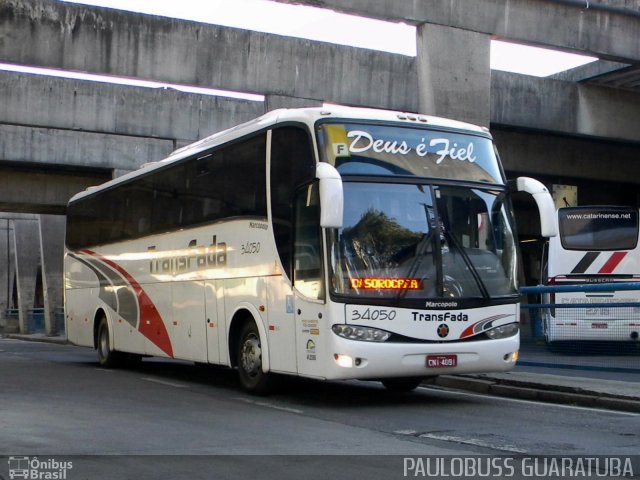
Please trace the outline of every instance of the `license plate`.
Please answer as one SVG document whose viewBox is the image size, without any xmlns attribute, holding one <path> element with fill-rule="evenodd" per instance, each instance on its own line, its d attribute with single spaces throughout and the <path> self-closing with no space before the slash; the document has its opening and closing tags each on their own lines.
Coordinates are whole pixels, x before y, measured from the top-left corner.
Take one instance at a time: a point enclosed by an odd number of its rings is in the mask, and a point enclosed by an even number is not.
<svg viewBox="0 0 640 480">
<path fill-rule="evenodd" d="M 448 368 L 457 366 L 457 355 L 427 355 L 426 360 L 426 368 Z"/>
</svg>

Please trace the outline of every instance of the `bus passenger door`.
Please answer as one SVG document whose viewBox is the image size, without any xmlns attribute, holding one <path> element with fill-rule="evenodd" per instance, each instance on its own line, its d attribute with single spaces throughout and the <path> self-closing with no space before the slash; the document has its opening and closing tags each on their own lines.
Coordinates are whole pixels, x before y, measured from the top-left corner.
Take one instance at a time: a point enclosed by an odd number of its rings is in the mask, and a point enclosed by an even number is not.
<svg viewBox="0 0 640 480">
<path fill-rule="evenodd" d="M 319 248 L 320 244 L 318 182 L 311 183 L 315 177 L 316 166 L 312 137 L 307 129 L 301 126 L 287 125 L 272 129 L 267 136 L 271 155 L 268 159 L 271 220 L 276 247 L 282 269 L 282 275 L 269 278 L 269 328 L 271 369 L 317 375 L 316 351 L 318 343 L 316 335 L 319 330 L 318 311 L 323 305 L 318 289 L 321 283 L 317 281 L 321 260 Z M 294 267 L 298 276 L 294 277 Z"/>
<path fill-rule="evenodd" d="M 291 285 L 282 275 L 267 277 L 267 300 L 268 322 L 267 333 L 268 337 L 270 370 L 287 373 L 297 373 L 296 347 L 296 334 L 294 312 L 294 303 Z"/>
<path fill-rule="evenodd" d="M 324 336 L 328 335 L 328 330 L 322 326 L 325 321 L 326 315 L 324 315 L 325 305 L 317 300 L 308 298 L 300 292 L 296 290 L 295 297 L 295 319 L 298 374 L 307 376 L 324 377 L 323 359 L 326 357 Z"/>
<path fill-rule="evenodd" d="M 324 338 L 329 331 L 322 326 L 326 323 L 325 302 L 324 273 L 320 221 L 320 212 L 318 183 L 314 182 L 303 188 L 296 196 L 293 262 L 293 279 L 295 300 L 296 336 L 298 367 L 298 374 L 321 377 L 324 373 L 322 358 L 326 358 L 327 352 L 323 352 Z"/>
</svg>

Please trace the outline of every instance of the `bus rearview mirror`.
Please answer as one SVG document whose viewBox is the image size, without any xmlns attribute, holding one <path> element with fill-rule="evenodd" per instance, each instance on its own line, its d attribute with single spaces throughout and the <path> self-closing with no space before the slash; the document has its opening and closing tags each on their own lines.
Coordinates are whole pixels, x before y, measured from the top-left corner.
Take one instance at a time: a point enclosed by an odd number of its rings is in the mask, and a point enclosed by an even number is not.
<svg viewBox="0 0 640 480">
<path fill-rule="evenodd" d="M 319 181 L 320 211 L 320 225 L 324 228 L 338 228 L 342 227 L 343 219 L 343 205 L 344 201 L 342 180 L 340 175 L 336 168 L 329 164 L 324 162 L 319 162 L 316 168 L 316 177 Z"/>
<path fill-rule="evenodd" d="M 539 210 L 541 229 L 541 235 L 544 237 L 555 237 L 557 234 L 557 228 L 555 220 L 555 205 L 552 196 L 546 187 L 539 181 L 529 177 L 518 177 L 516 181 L 517 191 L 528 193 L 533 196 Z"/>
</svg>

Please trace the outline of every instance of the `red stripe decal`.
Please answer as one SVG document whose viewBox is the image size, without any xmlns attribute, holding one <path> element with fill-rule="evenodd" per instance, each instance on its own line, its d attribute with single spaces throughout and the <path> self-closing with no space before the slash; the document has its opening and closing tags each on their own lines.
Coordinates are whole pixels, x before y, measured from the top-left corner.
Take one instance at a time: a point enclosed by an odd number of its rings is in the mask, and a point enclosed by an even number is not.
<svg viewBox="0 0 640 480">
<path fill-rule="evenodd" d="M 466 328 L 462 333 L 459 338 L 460 339 L 466 338 L 472 335 L 473 335 L 473 328 L 475 324 Z"/>
<path fill-rule="evenodd" d="M 95 257 L 115 270 L 123 276 L 132 287 L 136 295 L 138 301 L 140 313 L 139 330 L 144 336 L 169 356 L 173 358 L 173 352 L 171 342 L 167 331 L 163 321 L 160 315 L 152 301 L 137 281 L 125 270 L 120 266 L 114 262 L 102 257 L 93 251 L 85 250 L 86 253 Z"/>
<path fill-rule="evenodd" d="M 603 266 L 598 273 L 604 274 L 608 274 L 612 273 L 622 260 L 627 254 L 627 252 L 614 252 L 611 256 Z"/>
<path fill-rule="evenodd" d="M 478 332 L 474 332 L 475 327 L 483 321 L 481 320 L 467 327 L 462 333 L 459 338 L 459 339 L 463 339 L 469 337 L 473 335 Z"/>
</svg>

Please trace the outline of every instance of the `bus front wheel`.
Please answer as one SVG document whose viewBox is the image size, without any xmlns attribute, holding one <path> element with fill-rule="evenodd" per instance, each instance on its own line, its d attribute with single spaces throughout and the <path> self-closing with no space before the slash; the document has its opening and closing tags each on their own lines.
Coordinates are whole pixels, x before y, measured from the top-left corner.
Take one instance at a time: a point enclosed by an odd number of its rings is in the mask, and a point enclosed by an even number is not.
<svg viewBox="0 0 640 480">
<path fill-rule="evenodd" d="M 239 379 L 242 386 L 247 392 L 258 395 L 264 395 L 268 393 L 271 381 L 270 374 L 263 372 L 262 355 L 262 347 L 259 332 L 255 323 L 252 321 L 246 323 L 242 328 L 239 337 L 237 352 L 237 362 Z"/>
</svg>

